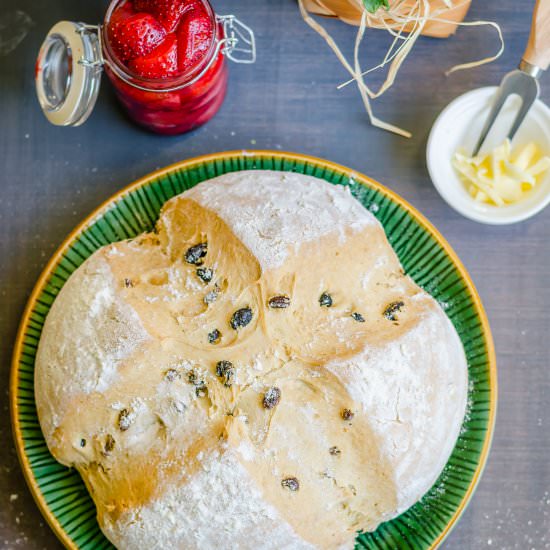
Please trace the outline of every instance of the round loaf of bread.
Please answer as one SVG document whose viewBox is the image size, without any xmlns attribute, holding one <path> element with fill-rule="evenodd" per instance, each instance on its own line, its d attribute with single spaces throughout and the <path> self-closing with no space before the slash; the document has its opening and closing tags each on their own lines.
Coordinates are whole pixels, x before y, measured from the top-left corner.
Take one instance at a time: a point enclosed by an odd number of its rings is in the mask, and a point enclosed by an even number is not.
<svg viewBox="0 0 550 550">
<path fill-rule="evenodd" d="M 78 469 L 96 504 L 99 523 L 106 536 L 120 549 L 321 549 L 352 548 L 357 531 L 371 530 L 409 508 L 434 484 L 451 454 L 463 421 L 467 396 L 467 363 L 457 333 L 438 303 L 406 276 L 378 221 L 352 197 L 348 190 L 311 177 L 290 173 L 252 171 L 229 174 L 204 182 L 164 204 L 155 232 L 99 249 L 73 273 L 60 292 L 47 316 L 36 360 L 35 389 L 39 418 L 49 448 L 58 461 Z"/>
</svg>

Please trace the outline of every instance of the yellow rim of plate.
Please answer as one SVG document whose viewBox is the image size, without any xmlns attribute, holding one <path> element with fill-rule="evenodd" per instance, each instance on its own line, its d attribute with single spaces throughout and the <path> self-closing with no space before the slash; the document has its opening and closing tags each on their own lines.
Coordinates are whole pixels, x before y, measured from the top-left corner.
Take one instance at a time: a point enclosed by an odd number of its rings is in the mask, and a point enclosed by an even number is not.
<svg viewBox="0 0 550 550">
<path fill-rule="evenodd" d="M 415 217 L 422 227 L 430 233 L 453 261 L 465 283 L 481 321 L 486 341 L 489 365 L 490 383 L 490 403 L 487 433 L 478 464 L 470 485 L 460 504 L 442 532 L 430 548 L 435 549 L 442 543 L 456 523 L 471 498 L 486 464 L 493 437 L 497 405 L 497 379 L 495 347 L 486 313 L 476 289 L 464 265 L 439 231 L 415 208 L 395 193 L 371 178 L 342 165 L 304 154 L 265 150 L 240 150 L 204 155 L 175 163 L 151 173 L 122 188 L 99 206 L 71 231 L 50 259 L 41 274 L 27 302 L 17 333 L 12 360 L 10 380 L 10 408 L 13 434 L 18 458 L 31 493 L 42 514 L 56 535 L 68 550 L 78 550 L 77 546 L 67 534 L 50 509 L 37 483 L 28 460 L 20 427 L 17 394 L 19 378 L 19 366 L 25 330 L 37 298 L 43 290 L 51 274 L 75 238 L 100 216 L 110 208 L 112 204 L 127 194 L 175 170 L 189 169 L 201 164 L 246 156 L 264 157 L 286 159 L 314 164 L 343 174 L 352 175 L 355 181 L 373 188 L 386 195 Z"/>
</svg>

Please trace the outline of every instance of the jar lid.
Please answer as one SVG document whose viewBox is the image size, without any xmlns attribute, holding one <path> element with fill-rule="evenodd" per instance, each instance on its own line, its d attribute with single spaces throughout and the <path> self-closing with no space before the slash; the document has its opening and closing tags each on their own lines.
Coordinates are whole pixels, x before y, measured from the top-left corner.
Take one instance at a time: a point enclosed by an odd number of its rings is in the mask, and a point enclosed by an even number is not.
<svg viewBox="0 0 550 550">
<path fill-rule="evenodd" d="M 52 124 L 65 126 L 78 126 L 86 120 L 93 110 L 99 91 L 103 61 L 98 29 L 84 24 L 67 21 L 61 21 L 52 27 L 41 47 L 37 60 L 35 77 L 37 94 L 43 112 Z"/>
</svg>

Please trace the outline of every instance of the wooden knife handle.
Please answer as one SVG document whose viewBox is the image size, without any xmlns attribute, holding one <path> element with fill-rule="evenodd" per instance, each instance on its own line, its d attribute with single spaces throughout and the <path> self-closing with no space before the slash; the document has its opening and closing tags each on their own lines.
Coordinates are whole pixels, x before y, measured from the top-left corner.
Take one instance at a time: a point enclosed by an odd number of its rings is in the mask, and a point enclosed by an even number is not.
<svg viewBox="0 0 550 550">
<path fill-rule="evenodd" d="M 550 0 L 537 0 L 535 7 L 531 31 L 528 44 L 523 59 L 532 65 L 539 67 L 541 69 L 546 70 L 550 65 Z"/>
</svg>

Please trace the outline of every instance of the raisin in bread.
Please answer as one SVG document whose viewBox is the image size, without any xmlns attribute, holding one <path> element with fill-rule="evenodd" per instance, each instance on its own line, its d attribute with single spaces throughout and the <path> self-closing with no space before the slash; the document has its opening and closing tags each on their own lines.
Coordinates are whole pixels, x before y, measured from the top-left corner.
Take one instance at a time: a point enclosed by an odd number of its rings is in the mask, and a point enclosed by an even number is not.
<svg viewBox="0 0 550 550">
<path fill-rule="evenodd" d="M 371 530 L 410 507 L 432 486 L 449 458 L 463 421 L 467 394 L 467 364 L 457 333 L 437 302 L 406 276 L 378 221 L 343 188 L 299 174 L 262 171 L 232 173 L 207 181 L 164 204 L 155 232 L 99 249 L 74 272 L 57 297 L 46 320 L 36 362 L 35 389 L 40 422 L 50 450 L 60 462 L 78 469 L 96 503 L 99 523 L 106 536 L 119 548 L 266 549 L 352 548 L 357 531 Z"/>
</svg>

